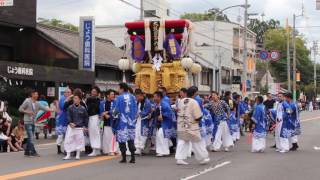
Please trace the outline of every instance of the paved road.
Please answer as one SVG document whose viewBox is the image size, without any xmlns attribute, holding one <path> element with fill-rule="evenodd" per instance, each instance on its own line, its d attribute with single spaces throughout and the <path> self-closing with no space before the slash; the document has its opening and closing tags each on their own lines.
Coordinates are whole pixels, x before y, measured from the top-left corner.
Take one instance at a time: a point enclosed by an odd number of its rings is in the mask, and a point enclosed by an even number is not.
<svg viewBox="0 0 320 180">
<path fill-rule="evenodd" d="M 118 164 L 118 157 L 110 157 L 104 156 L 93 158 L 84 157 L 79 161 L 63 161 L 61 156 L 55 154 L 56 148 L 52 141 L 44 142 L 37 147 L 42 157 L 36 158 L 25 158 L 22 153 L 10 153 L 0 154 L 0 180 L 9 179 L 38 180 L 98 180 L 102 179 L 115 180 L 143 180 L 147 179 L 158 180 L 185 180 L 189 179 L 200 180 L 216 179 L 223 180 L 231 180 L 235 179 L 240 180 L 299 180 L 303 179 L 308 180 L 320 180 L 320 151 L 314 149 L 314 146 L 320 146 L 320 111 L 315 112 L 306 112 L 302 113 L 301 117 L 304 122 L 302 123 L 303 133 L 299 139 L 299 143 L 300 147 L 299 151 L 286 154 L 275 153 L 273 149 L 268 149 L 264 154 L 256 154 L 250 153 L 250 146 L 247 142 L 246 138 L 242 138 L 241 140 L 231 152 L 220 152 L 210 153 L 211 159 L 211 163 L 205 166 L 199 165 L 193 160 L 189 166 L 177 166 L 173 157 L 158 158 L 151 156 L 138 157 L 136 164 Z M 274 143 L 272 135 L 268 139 L 268 147 Z"/>
</svg>

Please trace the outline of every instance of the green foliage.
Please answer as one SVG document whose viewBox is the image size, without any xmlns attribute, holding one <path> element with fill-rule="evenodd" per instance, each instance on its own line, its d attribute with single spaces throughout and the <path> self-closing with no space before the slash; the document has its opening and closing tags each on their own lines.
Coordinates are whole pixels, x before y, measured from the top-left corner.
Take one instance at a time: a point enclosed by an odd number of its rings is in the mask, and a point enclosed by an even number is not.
<svg viewBox="0 0 320 180">
<path fill-rule="evenodd" d="M 270 62 L 270 69 L 273 76 L 275 76 L 278 81 L 283 82 L 287 81 L 287 46 L 286 48 L 287 40 L 287 36 L 285 28 L 279 28 L 277 29 L 270 29 L 265 32 L 264 37 L 264 44 L 265 48 L 269 50 L 274 50 L 272 49 L 278 50 L 281 54 L 281 59 L 276 62 Z M 301 37 L 297 37 L 295 41 L 296 41 L 296 47 L 297 61 L 296 68 L 297 66 L 297 71 L 301 73 L 301 80 L 300 84 L 303 85 L 310 84 L 313 79 L 313 64 L 309 57 L 309 51 L 305 45 L 305 41 Z"/>
<path fill-rule="evenodd" d="M 46 25 L 52 25 L 50 26 L 58 27 L 66 29 L 77 32 L 78 31 L 78 27 L 70 23 L 67 23 L 57 19 L 52 19 L 38 18 L 38 23 Z"/>
<path fill-rule="evenodd" d="M 186 13 L 180 16 L 182 17 L 179 18 L 186 19 L 196 22 L 197 21 L 213 21 L 215 19 L 215 15 L 216 13 L 212 11 L 208 11 L 210 12 L 198 13 Z M 230 22 L 230 21 L 227 16 L 228 15 L 222 14 L 217 16 L 217 20 L 220 21 Z"/>
<path fill-rule="evenodd" d="M 265 32 L 266 32 L 271 29 L 276 29 L 280 27 L 280 21 L 272 19 L 271 19 L 268 21 L 261 21 L 257 19 L 251 19 L 249 24 L 248 27 L 249 29 L 257 34 L 256 41 L 258 43 L 263 43 L 264 37 Z"/>
</svg>

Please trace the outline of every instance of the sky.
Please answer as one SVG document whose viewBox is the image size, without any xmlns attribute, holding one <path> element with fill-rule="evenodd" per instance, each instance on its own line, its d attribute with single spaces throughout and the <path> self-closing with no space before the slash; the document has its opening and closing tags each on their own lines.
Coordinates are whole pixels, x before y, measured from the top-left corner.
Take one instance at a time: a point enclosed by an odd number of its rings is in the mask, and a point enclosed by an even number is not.
<svg viewBox="0 0 320 180">
<path fill-rule="evenodd" d="M 139 18 L 139 10 L 132 7 L 118 0 L 38 0 L 38 7 L 37 16 L 45 18 L 54 18 L 78 25 L 80 16 L 95 16 L 97 26 L 98 25 L 116 25 L 123 24 L 127 21 L 132 21 Z M 304 6 L 304 16 L 297 18 L 296 26 L 300 33 L 304 34 L 309 47 L 315 39 L 320 41 L 320 17 L 320 10 L 316 11 L 316 0 L 248 0 L 251 6 L 249 9 L 249 13 L 255 13 L 264 14 L 264 21 L 273 18 L 281 21 L 282 25 L 285 25 L 286 18 L 289 18 L 289 24 L 292 25 L 293 13 L 300 15 L 302 11 L 302 3 Z M 218 8 L 222 9 L 229 6 L 243 4 L 245 0 L 167 0 L 170 5 L 170 9 L 174 19 L 186 12 L 204 12 L 211 8 Z M 239 8 L 235 8 L 225 11 L 232 21 L 236 22 L 239 15 L 243 18 L 243 9 Z M 126 0 L 129 2 L 137 6 L 140 4 L 140 0 Z M 255 17 L 256 18 L 262 19 L 260 15 Z"/>
</svg>

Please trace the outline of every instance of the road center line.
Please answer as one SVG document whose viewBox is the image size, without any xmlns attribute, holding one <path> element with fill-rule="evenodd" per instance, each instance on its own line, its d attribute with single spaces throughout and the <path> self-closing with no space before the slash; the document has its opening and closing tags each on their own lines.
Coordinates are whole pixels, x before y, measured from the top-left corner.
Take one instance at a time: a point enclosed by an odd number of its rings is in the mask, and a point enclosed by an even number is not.
<svg viewBox="0 0 320 180">
<path fill-rule="evenodd" d="M 201 171 L 200 171 L 197 173 L 193 175 L 179 179 L 182 180 L 187 180 L 194 179 L 194 178 L 202 175 L 214 170 L 222 167 L 227 165 L 231 163 L 230 161 L 226 161 L 226 162 L 221 163 L 214 166 L 215 167 L 210 167 Z"/>
<path fill-rule="evenodd" d="M 100 157 L 89 159 L 72 162 L 62 164 L 58 165 L 50 166 L 42 168 L 35 169 L 23 171 L 20 172 L 3 175 L 0 176 L 0 179 L 3 180 L 7 180 L 19 178 L 29 176 L 45 173 L 56 171 L 64 169 L 78 166 L 95 163 L 102 161 L 109 160 L 119 157 L 117 156 L 102 156 L 104 157 Z"/>
<path fill-rule="evenodd" d="M 301 122 L 305 122 L 313 120 L 320 119 L 320 117 L 312 117 L 314 118 L 310 118 L 301 120 Z"/>
</svg>

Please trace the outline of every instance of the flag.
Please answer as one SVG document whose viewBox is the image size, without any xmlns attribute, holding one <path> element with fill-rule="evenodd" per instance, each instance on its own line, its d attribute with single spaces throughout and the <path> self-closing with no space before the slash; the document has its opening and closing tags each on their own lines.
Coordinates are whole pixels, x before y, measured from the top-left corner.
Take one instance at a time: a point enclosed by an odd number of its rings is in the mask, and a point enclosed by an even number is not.
<svg viewBox="0 0 320 180">
<path fill-rule="evenodd" d="M 286 32 L 289 33 L 290 31 L 288 20 L 288 18 L 286 18 Z"/>
</svg>

